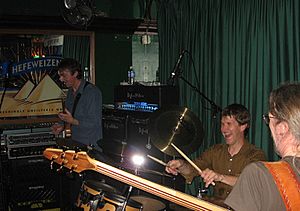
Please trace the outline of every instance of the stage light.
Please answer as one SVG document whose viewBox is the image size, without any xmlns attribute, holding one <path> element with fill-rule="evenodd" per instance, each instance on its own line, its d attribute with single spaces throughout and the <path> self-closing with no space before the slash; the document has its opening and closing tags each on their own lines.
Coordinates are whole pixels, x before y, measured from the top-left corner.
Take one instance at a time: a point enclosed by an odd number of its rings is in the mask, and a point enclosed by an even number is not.
<svg viewBox="0 0 300 211">
<path fill-rule="evenodd" d="M 145 159 L 142 155 L 139 155 L 137 154 L 132 156 L 132 161 L 134 165 L 139 166 L 140 166 L 144 163 Z"/>
</svg>

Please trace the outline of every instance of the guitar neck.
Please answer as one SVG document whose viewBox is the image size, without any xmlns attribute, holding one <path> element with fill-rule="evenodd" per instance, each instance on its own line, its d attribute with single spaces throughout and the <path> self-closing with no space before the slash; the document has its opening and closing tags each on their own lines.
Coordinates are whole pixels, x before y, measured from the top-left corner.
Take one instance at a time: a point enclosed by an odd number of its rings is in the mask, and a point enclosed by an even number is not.
<svg viewBox="0 0 300 211">
<path fill-rule="evenodd" d="M 110 177 L 142 190 L 160 197 L 175 203 L 193 210 L 225 210 L 222 208 L 216 207 L 216 205 L 209 203 L 192 196 L 175 190 L 158 184 L 137 176 L 121 170 L 96 161 L 95 163 L 95 170 L 98 172 Z"/>
<path fill-rule="evenodd" d="M 158 184 L 137 176 L 132 174 L 96 160 L 89 157 L 86 152 L 77 152 L 70 150 L 65 151 L 58 149 L 47 148 L 44 152 L 44 157 L 65 167 L 79 173 L 86 170 L 92 170 L 100 173 L 129 185 L 160 197 L 180 205 L 187 208 L 194 210 L 215 211 L 225 211 L 226 209 L 206 201 L 197 198 L 192 196 Z"/>
</svg>

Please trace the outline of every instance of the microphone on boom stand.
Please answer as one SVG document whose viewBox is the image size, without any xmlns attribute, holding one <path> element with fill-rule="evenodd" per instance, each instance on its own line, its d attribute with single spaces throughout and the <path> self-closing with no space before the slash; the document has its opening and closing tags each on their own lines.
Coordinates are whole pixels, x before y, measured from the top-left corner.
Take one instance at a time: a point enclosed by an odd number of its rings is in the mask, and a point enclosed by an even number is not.
<svg viewBox="0 0 300 211">
<path fill-rule="evenodd" d="M 175 84 L 175 79 L 179 77 L 181 73 L 180 70 L 181 69 L 180 66 L 184 55 L 187 51 L 186 50 L 182 50 L 180 54 L 179 53 L 179 57 L 174 67 L 169 79 L 169 84 L 174 86 Z"/>
</svg>

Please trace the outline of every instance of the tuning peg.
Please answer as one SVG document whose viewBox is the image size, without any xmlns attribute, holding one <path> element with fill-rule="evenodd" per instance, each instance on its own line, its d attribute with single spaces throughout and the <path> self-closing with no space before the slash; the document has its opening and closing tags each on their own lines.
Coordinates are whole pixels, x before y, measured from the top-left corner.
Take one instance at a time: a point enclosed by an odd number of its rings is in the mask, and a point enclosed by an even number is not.
<svg viewBox="0 0 300 211">
<path fill-rule="evenodd" d="M 74 146 L 74 151 L 77 153 L 81 151 L 81 148 L 77 146 L 75 148 Z"/>
<path fill-rule="evenodd" d="M 50 163 L 50 169 L 53 170 L 53 165 L 54 161 L 52 160 Z"/>
<path fill-rule="evenodd" d="M 62 171 L 63 167 L 64 166 L 59 166 L 61 167 L 56 170 L 58 172 Z"/>
<path fill-rule="evenodd" d="M 75 175 L 72 170 L 65 172 L 65 175 L 70 179 L 74 179 Z"/>
<path fill-rule="evenodd" d="M 62 162 L 62 164 L 63 166 L 67 164 L 68 162 L 68 160 L 64 159 Z"/>
<path fill-rule="evenodd" d="M 69 173 L 72 174 L 75 168 L 75 166 L 72 166 L 70 169 Z"/>
<path fill-rule="evenodd" d="M 78 160 L 78 154 L 76 153 L 75 155 L 74 153 L 73 160 Z"/>
</svg>

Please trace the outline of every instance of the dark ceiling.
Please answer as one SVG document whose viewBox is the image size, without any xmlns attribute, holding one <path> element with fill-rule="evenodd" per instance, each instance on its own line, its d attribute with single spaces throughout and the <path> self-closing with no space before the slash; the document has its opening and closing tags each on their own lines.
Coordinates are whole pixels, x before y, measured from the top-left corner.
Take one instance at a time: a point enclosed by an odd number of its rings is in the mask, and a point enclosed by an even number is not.
<svg viewBox="0 0 300 211">
<path fill-rule="evenodd" d="M 38 1 L 34 0 L 18 1 L 20 0 L 12 0 L 8 1 L 1 2 L 0 15 L 0 28 L 12 28 L 16 29 L 20 28 L 24 29 L 61 30 L 84 30 L 100 32 L 122 33 L 131 34 L 140 31 L 144 32 L 147 27 L 147 31 L 157 33 L 157 27 L 156 20 L 144 20 L 143 14 L 144 12 L 137 12 L 133 11 L 138 8 L 133 4 L 134 0 L 97 0 L 97 5 L 96 9 L 98 14 L 105 14 L 105 16 L 101 15 L 94 15 L 88 26 L 79 27 L 66 22 L 60 8 L 63 0 Z M 133 17 L 135 16 L 143 16 L 141 17 Z M 138 13 L 140 15 L 133 15 Z"/>
</svg>

